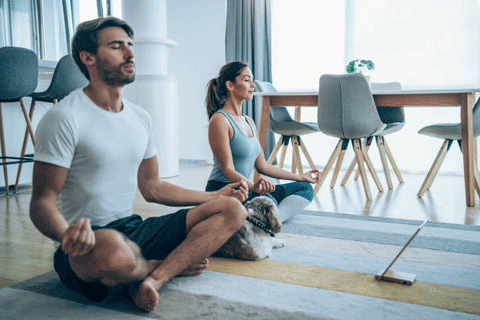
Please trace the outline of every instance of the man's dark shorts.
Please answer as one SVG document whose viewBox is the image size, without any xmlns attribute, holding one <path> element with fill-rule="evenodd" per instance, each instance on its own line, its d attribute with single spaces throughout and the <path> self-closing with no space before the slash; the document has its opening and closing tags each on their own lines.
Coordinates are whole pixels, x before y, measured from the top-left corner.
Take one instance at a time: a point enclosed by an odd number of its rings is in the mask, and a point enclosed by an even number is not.
<svg viewBox="0 0 480 320">
<path fill-rule="evenodd" d="M 186 215 L 189 209 L 182 209 L 175 213 L 157 217 L 148 218 L 144 220 L 138 215 L 134 215 L 117 220 L 103 227 L 92 226 L 92 230 L 105 229 L 113 229 L 119 231 L 132 241 L 138 245 L 145 259 L 149 260 L 153 259 L 162 260 L 182 242 L 186 236 Z M 68 261 L 68 255 L 59 247 L 55 253 L 54 258 L 54 267 L 62 282 L 73 291 L 81 293 L 91 300 L 97 302 L 104 300 L 108 296 L 109 288 L 98 281 L 96 282 L 85 282 L 78 278 L 73 272 Z"/>
</svg>

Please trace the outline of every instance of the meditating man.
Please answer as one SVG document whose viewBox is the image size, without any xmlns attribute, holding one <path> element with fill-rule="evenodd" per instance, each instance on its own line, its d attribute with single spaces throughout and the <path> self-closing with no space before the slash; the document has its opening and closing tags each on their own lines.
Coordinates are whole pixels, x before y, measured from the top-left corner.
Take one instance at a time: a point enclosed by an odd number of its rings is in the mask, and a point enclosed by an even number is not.
<svg viewBox="0 0 480 320">
<path fill-rule="evenodd" d="M 80 69 L 90 81 L 88 85 L 73 92 L 48 111 L 39 123 L 36 134 L 32 196 L 30 208 L 30 216 L 36 227 L 45 235 L 58 242 L 59 247 L 54 256 L 55 269 L 64 284 L 94 301 L 101 301 L 107 296 L 110 286 L 126 285 L 136 306 L 148 312 L 153 311 L 159 302 L 158 290 L 168 281 L 178 275 L 197 275 L 209 266 L 206 258 L 213 253 L 241 227 L 246 216 L 242 203 L 247 197 L 247 185 L 243 180 L 214 192 L 187 190 L 160 180 L 151 120 L 144 110 L 122 98 L 122 86 L 134 81 L 135 71 L 133 48 L 133 31 L 124 21 L 111 17 L 84 22 L 79 25 L 72 43 L 73 56 Z M 145 200 L 173 206 L 197 206 L 168 215 L 144 219 L 132 213 L 137 185 Z"/>
</svg>

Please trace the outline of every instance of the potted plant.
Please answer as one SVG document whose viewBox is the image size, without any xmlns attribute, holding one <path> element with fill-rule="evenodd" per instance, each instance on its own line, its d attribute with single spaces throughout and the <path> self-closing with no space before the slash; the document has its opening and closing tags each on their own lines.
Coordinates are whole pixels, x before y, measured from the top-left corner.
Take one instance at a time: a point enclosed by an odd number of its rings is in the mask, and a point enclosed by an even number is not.
<svg viewBox="0 0 480 320">
<path fill-rule="evenodd" d="M 365 75 L 368 81 L 370 81 L 370 76 L 365 74 L 369 71 L 373 71 L 375 68 L 374 63 L 370 60 L 361 59 L 357 59 L 349 62 L 346 67 L 346 72 L 349 73 L 361 73 Z"/>
</svg>

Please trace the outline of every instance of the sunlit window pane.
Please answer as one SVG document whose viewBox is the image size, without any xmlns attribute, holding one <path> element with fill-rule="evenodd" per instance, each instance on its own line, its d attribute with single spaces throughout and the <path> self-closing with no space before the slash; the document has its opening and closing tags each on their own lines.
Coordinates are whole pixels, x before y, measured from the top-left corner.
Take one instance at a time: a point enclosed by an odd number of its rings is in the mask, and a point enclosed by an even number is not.
<svg viewBox="0 0 480 320">
<path fill-rule="evenodd" d="M 79 18 L 80 22 L 97 18 L 98 17 L 97 4 L 97 0 L 83 0 L 79 2 Z"/>
<path fill-rule="evenodd" d="M 68 53 L 69 44 L 67 44 L 62 0 L 53 0 L 49 1 L 43 1 L 41 6 L 42 10 L 41 14 L 42 20 L 42 27 L 43 27 L 41 40 L 43 41 L 43 49 L 44 51 L 41 56 L 44 60 L 58 61 L 62 57 Z"/>
<path fill-rule="evenodd" d="M 356 57 L 367 57 L 376 63 L 375 77 L 378 81 L 387 80 L 401 81 L 404 85 L 454 85 L 479 82 L 480 42 L 480 20 L 478 0 L 445 0 L 439 5 L 438 1 L 432 0 L 419 1 L 415 0 L 389 1 L 355 0 L 355 22 L 354 50 Z"/>
<path fill-rule="evenodd" d="M 344 67 L 345 27 L 345 1 L 313 0 L 277 0 L 272 2 L 272 67 L 275 86 L 279 89 L 306 90 L 317 89 L 319 76 L 324 73 L 337 73 L 342 71 Z"/>
<path fill-rule="evenodd" d="M 32 34 L 31 5 L 29 1 L 13 1 L 10 3 L 11 7 L 11 21 L 12 41 L 12 45 L 31 49 L 33 48 L 32 38 Z"/>
<path fill-rule="evenodd" d="M 83 0 L 79 2 L 79 22 L 81 22 L 97 18 L 98 17 L 97 0 Z M 121 0 L 110 0 L 112 15 L 121 18 Z M 107 16 L 107 0 L 102 0 L 102 11 L 104 16 Z"/>
<path fill-rule="evenodd" d="M 457 86 L 480 83 L 480 2 L 476 0 L 445 0 L 440 3 L 434 0 L 344 0 L 340 1 L 316 0 L 272 0 L 272 61 L 273 83 L 279 90 L 296 91 L 317 91 L 319 76 L 324 73 L 345 73 L 345 65 L 351 59 L 363 58 L 372 60 L 376 65 L 371 75 L 373 82 L 399 81 L 405 88 Z M 411 171 L 427 171 L 435 157 L 441 142 L 418 134 L 419 129 L 429 124 L 460 121 L 460 108 L 406 108 L 406 124 L 400 133 L 387 136 L 400 169 Z M 320 134 L 313 134 L 304 137 L 305 145 L 316 145 L 310 152 L 315 162 L 321 165 L 325 164 L 330 151 L 333 147 L 331 140 Z M 447 157 L 441 171 L 463 174 L 462 158 L 458 154 Z M 302 121 L 316 121 L 316 110 L 312 108 L 302 108 Z M 371 156 L 374 162 L 380 163 L 374 152 Z"/>
</svg>

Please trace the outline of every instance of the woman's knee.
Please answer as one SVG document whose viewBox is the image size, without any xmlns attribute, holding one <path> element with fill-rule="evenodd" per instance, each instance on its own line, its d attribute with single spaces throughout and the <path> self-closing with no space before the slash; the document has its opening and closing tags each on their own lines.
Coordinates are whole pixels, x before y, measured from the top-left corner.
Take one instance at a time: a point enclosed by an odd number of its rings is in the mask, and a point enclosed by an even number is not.
<svg viewBox="0 0 480 320">
<path fill-rule="evenodd" d="M 285 190 L 285 194 L 284 197 L 287 197 L 291 195 L 295 195 L 300 196 L 308 200 L 308 201 L 312 201 L 314 196 L 314 191 L 312 186 L 309 182 L 305 181 L 297 181 L 292 183 L 284 184 L 283 186 Z"/>
<path fill-rule="evenodd" d="M 300 183 L 302 188 L 299 194 L 299 195 L 304 197 L 305 198 L 310 201 L 312 201 L 314 196 L 314 190 L 312 186 L 309 182 L 303 181 L 301 182 Z"/>
</svg>

